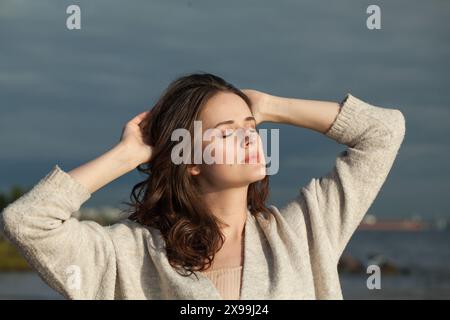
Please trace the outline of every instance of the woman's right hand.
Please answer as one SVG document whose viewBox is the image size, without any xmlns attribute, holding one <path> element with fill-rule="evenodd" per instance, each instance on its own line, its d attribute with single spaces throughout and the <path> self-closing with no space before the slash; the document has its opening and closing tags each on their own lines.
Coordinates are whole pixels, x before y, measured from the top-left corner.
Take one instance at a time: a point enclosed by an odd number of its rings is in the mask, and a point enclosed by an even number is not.
<svg viewBox="0 0 450 320">
<path fill-rule="evenodd" d="M 137 166 L 146 162 L 150 162 L 152 157 L 154 147 L 145 142 L 144 137 L 140 124 L 146 117 L 151 116 L 151 110 L 140 113 L 125 124 L 122 132 L 119 144 L 124 145 L 127 152 L 132 159 L 133 163 Z"/>
</svg>

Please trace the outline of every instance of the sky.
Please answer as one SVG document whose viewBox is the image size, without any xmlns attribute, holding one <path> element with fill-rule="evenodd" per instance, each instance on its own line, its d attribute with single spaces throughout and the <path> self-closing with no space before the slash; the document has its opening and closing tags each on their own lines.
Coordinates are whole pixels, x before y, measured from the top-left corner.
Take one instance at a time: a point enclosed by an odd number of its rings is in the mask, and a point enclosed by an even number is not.
<svg viewBox="0 0 450 320">
<path fill-rule="evenodd" d="M 448 140 L 450 136 L 450 1 L 346 1 L 272 1 L 262 0 L 238 1 L 132 1 L 45 1 L 1 0 L 0 5 L 0 191 L 7 191 L 13 184 L 31 188 L 57 164 L 67 171 L 106 152 L 118 142 L 124 124 L 135 115 L 152 107 L 168 84 L 182 74 L 193 72 L 211 72 L 240 88 L 251 88 L 284 97 L 319 100 L 340 101 L 348 93 L 375 105 L 402 110 L 406 120 L 406 135 L 396 160 L 380 192 L 368 212 L 381 217 L 408 217 L 419 215 L 425 218 L 450 217 L 450 150 Z M 280 171 L 271 177 L 271 194 L 268 204 L 282 205 L 296 195 L 311 179 L 328 173 L 334 165 L 335 159 L 345 146 L 308 129 L 280 124 L 263 124 L 260 128 L 280 128 Z M 132 187 L 144 178 L 134 171 L 121 177 L 94 193 L 84 206 L 120 206 L 122 201 L 128 201 Z M 372 3 L 381 7 L 381 30 L 369 30 L 366 26 L 367 8 Z M 81 30 L 66 29 L 67 8 L 71 3 L 81 7 Z"/>
</svg>

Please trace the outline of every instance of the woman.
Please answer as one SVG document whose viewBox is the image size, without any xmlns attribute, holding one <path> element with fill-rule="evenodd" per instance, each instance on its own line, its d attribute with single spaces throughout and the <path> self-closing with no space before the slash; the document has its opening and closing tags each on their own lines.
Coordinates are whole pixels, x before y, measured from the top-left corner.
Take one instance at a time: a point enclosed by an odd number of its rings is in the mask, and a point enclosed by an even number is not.
<svg viewBox="0 0 450 320">
<path fill-rule="evenodd" d="M 27 193 L 6 208 L 1 217 L 5 235 L 21 250 L 28 261 L 51 287 L 70 299 L 342 299 L 337 264 L 348 241 L 377 195 L 392 166 L 405 134 L 405 120 L 400 110 L 377 107 L 348 94 L 341 103 L 278 97 L 254 90 L 240 90 L 213 74 L 191 74 L 179 78 L 170 85 L 151 111 L 141 113 L 126 124 L 119 143 L 106 153 L 68 172 L 64 171 L 57 165 Z M 263 122 L 284 123 L 314 130 L 346 146 L 346 150 L 339 154 L 333 167 L 327 175 L 313 179 L 298 192 L 297 197 L 280 208 L 264 205 L 269 189 L 260 139 L 255 133 L 256 126 Z M 130 217 L 110 226 L 102 226 L 92 221 L 79 221 L 71 216 L 95 191 L 122 175 L 137 168 L 149 177 L 132 189 Z M 233 155 L 234 163 L 174 163 L 173 151 L 179 142 L 171 138 L 175 129 L 183 129 L 192 134 L 197 119 L 204 129 L 218 128 L 221 134 L 213 134 L 211 140 L 202 140 L 201 151 L 205 151 L 212 142 L 219 146 L 215 151 Z M 245 160 L 256 159 L 242 163 L 236 155 L 244 150 Z M 239 128 L 248 133 L 237 138 L 235 133 Z M 219 142 L 226 142 L 222 150 Z"/>
</svg>

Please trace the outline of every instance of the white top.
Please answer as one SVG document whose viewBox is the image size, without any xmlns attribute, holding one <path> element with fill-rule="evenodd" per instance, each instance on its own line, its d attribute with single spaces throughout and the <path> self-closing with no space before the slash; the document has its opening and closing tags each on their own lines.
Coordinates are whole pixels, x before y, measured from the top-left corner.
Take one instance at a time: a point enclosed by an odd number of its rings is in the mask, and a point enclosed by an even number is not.
<svg viewBox="0 0 450 320">
<path fill-rule="evenodd" d="M 240 290 L 242 271 L 243 267 L 241 265 L 236 267 L 218 268 L 219 269 L 208 270 L 203 272 L 212 282 L 217 289 L 219 293 L 224 300 L 239 300 L 240 296 Z"/>
</svg>

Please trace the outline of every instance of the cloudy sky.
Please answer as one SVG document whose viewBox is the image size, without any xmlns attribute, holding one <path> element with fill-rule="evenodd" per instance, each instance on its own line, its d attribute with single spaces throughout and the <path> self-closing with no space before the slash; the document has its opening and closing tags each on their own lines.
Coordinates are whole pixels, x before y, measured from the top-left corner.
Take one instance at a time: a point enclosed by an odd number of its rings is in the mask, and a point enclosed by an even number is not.
<svg viewBox="0 0 450 320">
<path fill-rule="evenodd" d="M 124 123 L 136 114 L 151 107 L 165 87 L 180 74 L 199 71 L 215 73 L 240 88 L 253 88 L 280 96 L 338 101 L 348 92 L 372 104 L 400 109 L 406 117 L 406 136 L 393 168 L 369 212 L 382 217 L 421 215 L 425 217 L 450 216 L 450 148 L 450 53 L 449 30 L 450 2 L 442 1 L 270 1 L 264 0 L 230 1 L 191 0 L 187 1 L 44 1 L 0 0 L 0 190 L 5 191 L 12 185 L 32 186 L 57 164 L 67 171 L 102 154 L 117 143 Z M 338 154 L 345 147 L 315 132 L 291 126 L 277 125 L 280 130 L 280 172 L 271 178 L 271 203 L 281 205 L 294 196 L 312 178 L 325 174 L 331 169 Z M 136 172 L 131 172 L 96 192 L 83 206 L 117 205 L 128 199 L 132 186 L 141 179 Z M 67 30 L 66 25 L 66 7 L 75 3 L 81 7 L 81 30 Z M 381 30 L 366 29 L 366 9 L 372 3 L 381 7 Z"/>
</svg>

